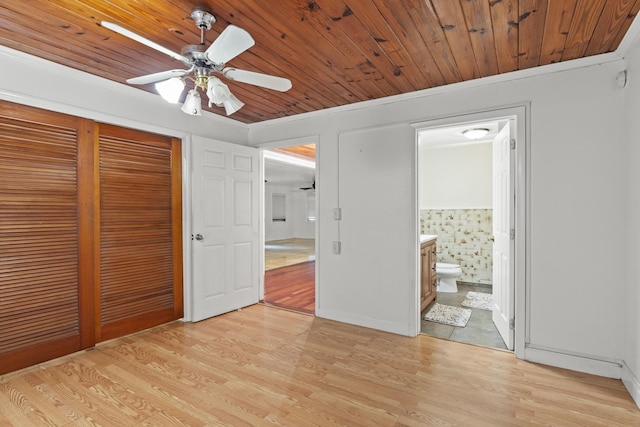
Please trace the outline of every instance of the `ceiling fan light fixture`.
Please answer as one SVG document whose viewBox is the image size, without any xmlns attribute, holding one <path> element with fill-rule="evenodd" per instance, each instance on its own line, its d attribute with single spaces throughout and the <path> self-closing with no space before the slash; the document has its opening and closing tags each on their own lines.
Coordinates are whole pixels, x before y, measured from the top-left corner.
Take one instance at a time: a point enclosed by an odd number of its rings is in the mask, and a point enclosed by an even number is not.
<svg viewBox="0 0 640 427">
<path fill-rule="evenodd" d="M 230 115 L 234 113 L 244 106 L 244 103 L 232 94 L 226 84 L 216 77 L 210 77 L 207 83 L 207 91 L 206 93 L 209 99 L 209 105 L 214 104 L 220 107 L 224 107 L 227 115 Z"/>
<path fill-rule="evenodd" d="M 185 86 L 185 83 L 183 79 L 178 77 L 174 77 L 164 81 L 159 82 L 155 84 L 156 89 L 162 98 L 166 101 L 174 104 L 179 102 L 179 98 L 183 91 Z"/>
<path fill-rule="evenodd" d="M 229 93 L 229 95 L 228 99 L 223 102 L 223 105 L 225 109 L 226 115 L 230 115 L 234 113 L 244 106 L 245 104 L 241 101 L 235 96 L 233 94 Z"/>
<path fill-rule="evenodd" d="M 488 134 L 489 133 L 489 129 L 485 128 L 471 128 L 473 129 L 468 129 L 462 132 L 463 135 L 469 139 L 473 140 L 477 140 L 482 138 Z"/>
<path fill-rule="evenodd" d="M 218 106 L 222 106 L 224 102 L 228 99 L 231 94 L 229 90 L 227 85 L 222 82 L 219 78 L 215 77 L 209 77 L 207 84 L 207 89 L 206 93 L 211 103 L 212 103 Z"/>
<path fill-rule="evenodd" d="M 181 110 L 187 114 L 191 115 L 200 116 L 202 113 L 201 98 L 199 94 L 196 89 L 191 89 L 188 93 L 184 103 Z"/>
</svg>

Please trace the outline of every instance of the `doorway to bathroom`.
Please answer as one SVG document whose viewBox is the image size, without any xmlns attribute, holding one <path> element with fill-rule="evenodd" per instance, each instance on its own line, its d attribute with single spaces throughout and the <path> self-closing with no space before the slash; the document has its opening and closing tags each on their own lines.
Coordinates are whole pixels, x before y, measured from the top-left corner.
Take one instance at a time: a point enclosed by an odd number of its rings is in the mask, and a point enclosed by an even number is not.
<svg viewBox="0 0 640 427">
<path fill-rule="evenodd" d="M 263 149 L 264 169 L 264 268 L 262 302 L 267 305 L 309 314 L 315 314 L 315 280 L 316 204 L 315 143 L 301 145 L 271 147 Z"/>
<path fill-rule="evenodd" d="M 418 228 L 423 240 L 427 235 L 436 236 L 436 261 L 433 265 L 437 272 L 435 299 L 420 314 L 421 333 L 436 337 L 488 347 L 513 350 L 516 343 L 516 281 L 524 287 L 524 277 L 516 278 L 517 254 L 516 229 L 523 219 L 523 206 L 516 206 L 517 175 L 520 160 L 516 153 L 519 138 L 524 145 L 524 107 L 499 112 L 476 114 L 424 123 L 417 126 L 418 192 L 419 221 Z M 520 332 L 517 338 L 525 343 Z M 449 284 L 453 275 L 453 289 Z M 518 130 L 518 118 L 522 124 Z M 524 160 L 524 146 L 521 155 Z"/>
</svg>

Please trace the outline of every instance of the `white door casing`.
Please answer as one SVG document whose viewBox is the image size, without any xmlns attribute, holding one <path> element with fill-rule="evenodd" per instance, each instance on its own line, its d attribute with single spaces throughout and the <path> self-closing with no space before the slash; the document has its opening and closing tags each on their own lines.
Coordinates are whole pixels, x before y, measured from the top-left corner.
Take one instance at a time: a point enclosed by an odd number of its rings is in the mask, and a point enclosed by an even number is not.
<svg viewBox="0 0 640 427">
<path fill-rule="evenodd" d="M 259 299 L 260 226 L 259 205 L 259 149 L 193 136 L 192 141 L 193 188 L 192 195 L 193 319 L 194 322 L 257 303 Z"/>
<path fill-rule="evenodd" d="M 493 142 L 493 245 L 493 284 L 492 288 L 493 296 L 493 303 L 492 318 L 509 351 L 514 349 L 514 328 L 512 320 L 514 316 L 514 300 L 513 289 L 514 271 L 513 267 L 514 251 L 514 242 L 512 232 L 514 228 L 514 186 L 511 170 L 512 159 L 511 138 L 512 119 L 503 126 Z"/>
<path fill-rule="evenodd" d="M 520 359 L 525 359 L 525 344 L 528 332 L 527 305 L 527 283 L 530 278 L 527 266 L 530 262 L 528 252 L 530 231 L 527 220 L 529 205 L 529 179 L 527 174 L 529 169 L 528 128 L 528 111 L 530 107 L 529 102 L 520 105 L 510 106 L 479 112 L 475 112 L 411 123 L 418 133 L 427 130 L 442 127 L 456 126 L 462 123 L 470 124 L 492 121 L 509 121 L 510 138 L 515 139 L 516 145 L 515 149 L 511 149 L 510 155 L 513 159 L 511 164 L 510 175 L 513 215 L 511 219 L 512 229 L 516 229 L 515 240 L 511 241 L 510 276 L 511 283 L 507 291 L 510 295 L 502 295 L 500 300 L 504 299 L 510 303 L 510 313 L 504 313 L 503 319 L 514 319 L 515 327 L 510 334 L 506 334 L 507 338 L 511 337 L 512 348 L 516 357 Z M 419 303 L 419 296 L 416 290 L 415 301 L 415 308 Z M 416 318 L 420 322 L 419 309 Z M 416 277 L 420 274 L 416 268 Z M 419 229 L 418 222 L 415 230 Z M 513 198 L 517 192 L 517 199 Z"/>
</svg>

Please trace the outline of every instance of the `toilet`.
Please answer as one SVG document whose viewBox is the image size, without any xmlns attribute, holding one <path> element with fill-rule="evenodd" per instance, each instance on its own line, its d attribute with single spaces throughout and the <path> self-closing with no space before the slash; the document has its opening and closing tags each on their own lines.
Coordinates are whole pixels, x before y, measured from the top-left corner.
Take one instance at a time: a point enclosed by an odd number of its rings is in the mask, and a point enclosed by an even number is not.
<svg viewBox="0 0 640 427">
<path fill-rule="evenodd" d="M 457 293 L 457 280 L 460 276 L 462 272 L 460 266 L 456 264 L 442 263 L 436 263 L 437 287 L 437 292 L 450 293 Z"/>
</svg>

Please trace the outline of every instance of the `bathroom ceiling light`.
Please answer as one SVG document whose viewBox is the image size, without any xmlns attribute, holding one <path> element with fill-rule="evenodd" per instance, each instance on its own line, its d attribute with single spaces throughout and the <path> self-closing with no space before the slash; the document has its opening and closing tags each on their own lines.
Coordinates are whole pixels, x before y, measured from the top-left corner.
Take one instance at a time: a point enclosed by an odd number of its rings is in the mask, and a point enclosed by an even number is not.
<svg viewBox="0 0 640 427">
<path fill-rule="evenodd" d="M 463 135 L 469 139 L 476 140 L 477 140 L 484 137 L 485 136 L 489 133 L 489 129 L 485 128 L 475 128 L 471 129 L 468 129 L 462 132 Z"/>
</svg>

